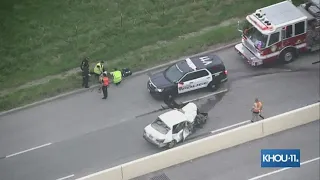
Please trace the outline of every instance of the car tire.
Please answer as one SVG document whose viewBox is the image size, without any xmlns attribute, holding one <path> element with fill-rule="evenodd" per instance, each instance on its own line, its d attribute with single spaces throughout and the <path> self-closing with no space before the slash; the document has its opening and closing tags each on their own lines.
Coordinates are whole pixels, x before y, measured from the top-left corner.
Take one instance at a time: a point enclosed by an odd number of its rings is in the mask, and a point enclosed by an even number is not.
<svg viewBox="0 0 320 180">
<path fill-rule="evenodd" d="M 203 120 L 202 123 L 203 125 L 206 124 L 207 120 L 207 117 L 203 115 L 202 114 L 203 118 L 202 116 Z"/>
<path fill-rule="evenodd" d="M 205 115 L 199 114 L 196 116 L 197 125 L 198 123 L 199 128 L 202 128 L 205 123 L 206 125 L 207 117 L 203 116 Z"/>
<path fill-rule="evenodd" d="M 179 94 L 172 91 L 166 91 L 168 92 L 163 92 L 161 96 L 161 100 L 164 100 L 165 98 L 165 96 L 170 95 L 174 98 L 176 98 L 178 95 Z"/>
<path fill-rule="evenodd" d="M 194 125 L 195 124 L 191 123 L 187 125 L 189 126 L 187 127 L 191 134 L 192 133 L 195 131 Z"/>
<path fill-rule="evenodd" d="M 219 84 L 218 83 L 214 83 L 213 81 L 209 83 L 208 88 L 212 91 L 214 92 L 215 91 L 219 89 Z"/>
<path fill-rule="evenodd" d="M 176 140 L 172 140 L 169 144 L 168 142 L 168 147 L 167 145 L 168 149 L 169 149 L 173 148 L 173 146 L 174 148 L 177 143 Z"/>
<path fill-rule="evenodd" d="M 280 57 L 280 59 L 283 64 L 287 64 L 292 62 L 294 61 L 297 54 L 295 49 L 291 48 L 289 48 L 282 51 L 284 52 L 281 52 Z"/>
</svg>

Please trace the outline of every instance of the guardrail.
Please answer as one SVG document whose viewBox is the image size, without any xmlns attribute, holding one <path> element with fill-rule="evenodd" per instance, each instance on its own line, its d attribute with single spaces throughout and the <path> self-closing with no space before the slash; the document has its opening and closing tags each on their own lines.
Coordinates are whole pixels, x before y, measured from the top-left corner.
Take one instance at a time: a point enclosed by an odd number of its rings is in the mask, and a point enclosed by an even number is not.
<svg viewBox="0 0 320 180">
<path fill-rule="evenodd" d="M 77 179 L 78 180 L 127 180 L 178 164 L 228 148 L 273 134 L 279 132 L 306 124 L 320 119 L 320 103 L 316 103 L 311 105 L 282 114 L 257 122 L 240 127 L 215 135 L 168 150 L 132 161 L 109 169 L 107 169 L 91 175 Z"/>
</svg>

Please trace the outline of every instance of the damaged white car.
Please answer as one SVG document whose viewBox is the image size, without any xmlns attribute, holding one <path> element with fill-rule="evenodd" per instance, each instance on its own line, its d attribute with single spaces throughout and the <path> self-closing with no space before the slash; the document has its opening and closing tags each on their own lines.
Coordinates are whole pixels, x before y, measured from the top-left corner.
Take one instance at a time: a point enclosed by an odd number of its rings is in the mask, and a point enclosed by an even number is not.
<svg viewBox="0 0 320 180">
<path fill-rule="evenodd" d="M 165 147 L 168 148 L 172 148 L 178 143 L 182 142 L 195 131 L 195 128 L 203 126 L 206 122 L 208 118 L 208 113 L 201 113 L 195 103 L 182 104 L 182 108 L 176 108 L 161 115 L 157 117 L 157 119 L 152 123 L 145 127 L 144 131 L 143 136 L 147 141 L 161 148 Z"/>
</svg>

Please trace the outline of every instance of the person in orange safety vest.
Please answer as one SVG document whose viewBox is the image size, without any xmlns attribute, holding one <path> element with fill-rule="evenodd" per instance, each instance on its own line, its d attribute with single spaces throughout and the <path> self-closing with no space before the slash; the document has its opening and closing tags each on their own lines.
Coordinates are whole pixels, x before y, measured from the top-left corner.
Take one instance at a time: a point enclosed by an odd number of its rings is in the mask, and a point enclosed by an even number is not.
<svg viewBox="0 0 320 180">
<path fill-rule="evenodd" d="M 253 106 L 251 112 L 252 110 L 252 117 L 251 122 L 259 121 L 258 120 L 260 116 L 263 120 L 265 118 L 261 115 L 262 109 L 262 102 L 258 100 L 260 99 L 256 98 Z"/>
<path fill-rule="evenodd" d="M 104 72 L 101 80 L 102 87 L 103 97 L 102 99 L 107 99 L 108 95 L 108 88 L 110 81 L 109 83 L 109 79 L 107 75 L 107 72 Z"/>
</svg>

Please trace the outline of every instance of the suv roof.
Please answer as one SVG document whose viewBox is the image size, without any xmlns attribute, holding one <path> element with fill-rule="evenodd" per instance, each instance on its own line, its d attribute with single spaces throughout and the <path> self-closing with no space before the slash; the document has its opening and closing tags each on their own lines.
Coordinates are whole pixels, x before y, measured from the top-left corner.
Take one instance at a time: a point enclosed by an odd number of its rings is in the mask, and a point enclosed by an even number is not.
<svg viewBox="0 0 320 180">
<path fill-rule="evenodd" d="M 211 55 L 203 56 L 198 56 L 190 58 L 188 58 L 182 61 L 179 61 L 177 64 L 178 68 L 182 70 L 181 71 L 185 72 L 189 72 L 194 71 L 198 69 L 206 69 L 219 65 L 223 65 L 223 63 L 219 56 L 218 56 L 214 54 L 209 54 Z"/>
</svg>

